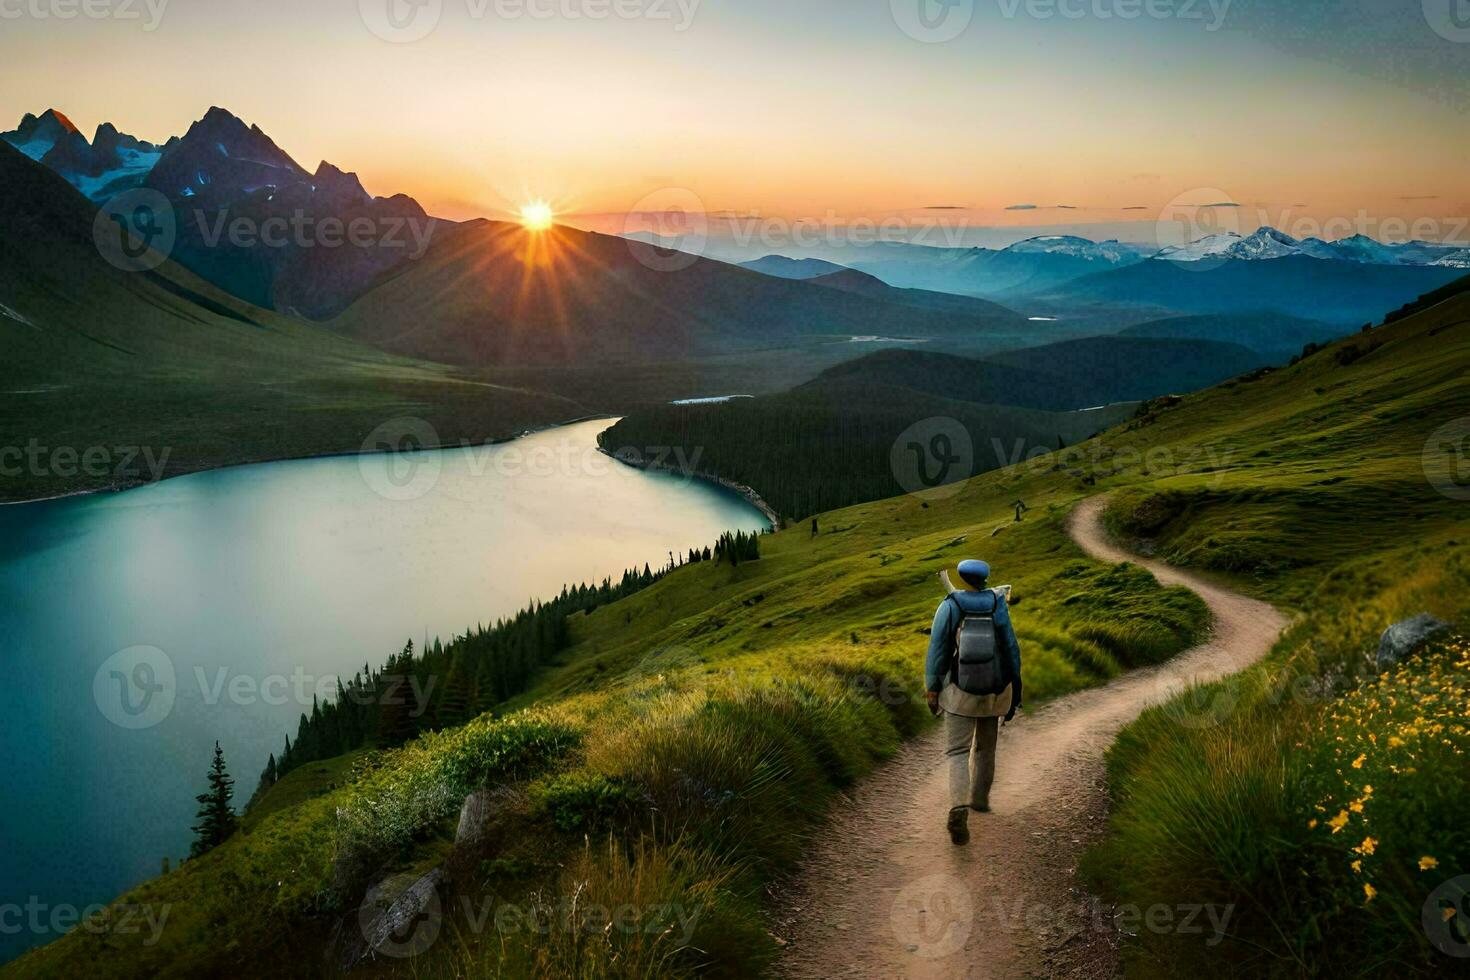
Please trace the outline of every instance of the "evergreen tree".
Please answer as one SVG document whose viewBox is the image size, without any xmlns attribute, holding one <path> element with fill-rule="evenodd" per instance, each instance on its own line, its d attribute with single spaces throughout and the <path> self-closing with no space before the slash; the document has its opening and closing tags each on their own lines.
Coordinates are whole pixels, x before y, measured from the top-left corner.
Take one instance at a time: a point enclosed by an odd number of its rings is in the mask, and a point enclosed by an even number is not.
<svg viewBox="0 0 1470 980">
<path fill-rule="evenodd" d="M 197 858 L 223 843 L 236 829 L 237 819 L 231 804 L 234 780 L 228 775 L 222 748 L 216 741 L 213 759 L 208 775 L 209 790 L 195 798 L 201 806 L 197 813 L 198 823 L 191 827 L 196 836 L 189 856 Z"/>
</svg>

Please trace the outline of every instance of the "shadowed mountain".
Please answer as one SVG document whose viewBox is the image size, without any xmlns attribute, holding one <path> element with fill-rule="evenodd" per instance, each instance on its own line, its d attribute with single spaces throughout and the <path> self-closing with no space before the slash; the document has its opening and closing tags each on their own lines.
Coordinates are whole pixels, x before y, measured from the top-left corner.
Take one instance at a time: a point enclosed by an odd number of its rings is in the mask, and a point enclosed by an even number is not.
<svg viewBox="0 0 1470 980">
<path fill-rule="evenodd" d="M 337 330 L 387 350 L 460 364 L 503 365 L 665 360 L 867 336 L 970 341 L 1023 334 L 1027 323 L 1012 312 L 988 305 L 978 313 L 929 310 L 802 281 L 786 280 L 620 238 L 558 226 L 545 233 L 530 233 L 518 225 L 479 220 L 437 237 L 428 253 L 391 274 L 331 324 Z"/>
<path fill-rule="evenodd" d="M 901 350 L 884 351 L 829 369 L 810 384 L 818 385 L 834 381 L 871 383 L 909 388 L 952 399 L 1054 410 L 1071 410 L 1198 390 L 1266 365 L 1266 358 L 1241 346 L 1208 341 L 1161 338 L 1095 337 L 1009 351 L 977 359 L 923 351 Z"/>
<path fill-rule="evenodd" d="M 812 258 L 796 259 L 776 254 L 772 254 L 756 260 L 740 263 L 741 268 L 780 278 L 797 280 L 814 278 L 844 271 L 847 267 L 819 259 Z"/>
<path fill-rule="evenodd" d="M 1388 312 L 1464 274 L 1462 269 L 1379 265 L 1296 256 L 1276 259 L 1248 261 L 1226 259 L 1204 264 L 1156 260 L 1079 279 L 1039 297 L 1058 305 L 1127 304 L 1197 314 L 1234 314 L 1265 310 L 1292 316 L 1351 326 L 1378 321 Z"/>
<path fill-rule="evenodd" d="M 811 284 L 854 294 L 885 302 L 926 310 L 982 317 L 1020 317 L 1016 313 L 996 303 L 975 297 L 917 289 L 904 289 L 890 286 L 875 276 L 853 269 L 844 269 L 837 272 L 806 280 Z"/>
<path fill-rule="evenodd" d="M 368 433 L 411 406 L 447 439 L 500 437 L 530 426 L 586 414 L 580 406 L 558 397 L 468 383 L 447 368 L 395 358 L 300 321 L 249 305 L 169 261 L 147 272 L 127 272 L 105 261 L 94 238 L 95 208 L 65 180 L 8 145 L 0 144 L 0 344 L 5 352 L 5 373 L 0 385 L 0 446 L 145 446 L 169 451 L 168 475 L 237 462 L 360 449 Z M 137 477 L 73 467 L 5 474 L 0 481 L 0 499 L 15 499 L 134 483 Z"/>
<path fill-rule="evenodd" d="M 177 217 L 178 239 L 172 256 L 186 268 L 252 304 L 322 320 L 338 314 L 381 276 L 422 253 L 439 229 L 453 225 L 431 217 L 409 196 L 372 197 L 355 176 L 323 161 L 314 174 L 302 168 L 257 126 L 249 126 L 223 109 L 213 108 L 182 137 L 168 147 L 148 175 L 145 185 L 169 198 Z"/>
<path fill-rule="evenodd" d="M 1330 342 L 1350 331 L 1344 326 L 1268 312 L 1225 315 L 1183 316 L 1150 321 L 1121 330 L 1122 336 L 1214 341 L 1237 345 L 1251 349 L 1275 361 L 1283 362 L 1300 353 L 1308 344 Z"/>
</svg>

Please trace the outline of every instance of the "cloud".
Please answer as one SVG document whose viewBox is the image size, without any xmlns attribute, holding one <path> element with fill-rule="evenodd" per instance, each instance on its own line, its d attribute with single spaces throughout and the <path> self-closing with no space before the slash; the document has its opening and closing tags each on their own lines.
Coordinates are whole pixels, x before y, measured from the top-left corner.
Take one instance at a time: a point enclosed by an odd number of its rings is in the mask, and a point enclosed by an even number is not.
<svg viewBox="0 0 1470 980">
<path fill-rule="evenodd" d="M 1439 199 L 1439 195 L 1422 195 L 1420 196 L 1403 196 L 1399 198 L 1399 200 L 1408 202 L 1419 201 L 1431 201 Z"/>
<path fill-rule="evenodd" d="M 939 206 L 925 206 L 923 210 L 966 210 L 965 206 L 947 205 L 943 205 Z"/>
<path fill-rule="evenodd" d="M 1124 211 L 1144 211 L 1149 209 L 1145 206 L 1128 206 L 1121 209 Z"/>
<path fill-rule="evenodd" d="M 1004 210 L 1011 211 L 1022 211 L 1037 210 L 1037 206 L 1033 204 L 1019 204 L 1009 206 Z"/>
<path fill-rule="evenodd" d="M 1076 206 L 1061 204 L 1054 206 L 1058 209 L 1071 210 L 1075 210 L 1078 208 Z"/>
<path fill-rule="evenodd" d="M 1196 207 L 1203 208 L 1241 208 L 1240 204 L 1233 202 L 1216 202 L 1211 203 L 1196 205 Z"/>
</svg>

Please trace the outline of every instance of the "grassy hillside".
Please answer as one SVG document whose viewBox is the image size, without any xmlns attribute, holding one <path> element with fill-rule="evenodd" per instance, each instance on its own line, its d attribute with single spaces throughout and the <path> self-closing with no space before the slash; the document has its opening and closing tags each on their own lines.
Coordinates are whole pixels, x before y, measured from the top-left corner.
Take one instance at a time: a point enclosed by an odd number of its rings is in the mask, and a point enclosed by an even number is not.
<svg viewBox="0 0 1470 980">
<path fill-rule="evenodd" d="M 1135 968 L 1160 975 L 1440 975 L 1450 967 L 1429 945 L 1415 912 L 1439 884 L 1469 867 L 1462 646 L 1450 645 L 1381 678 L 1355 669 L 1383 626 L 1424 608 L 1463 623 L 1470 614 L 1470 516 L 1452 496 L 1455 458 L 1430 437 L 1449 420 L 1470 415 L 1468 299 L 1464 296 L 1276 372 L 1183 398 L 1071 451 L 973 479 L 953 496 L 904 496 L 824 515 L 818 539 L 801 528 L 763 539 L 758 562 L 692 565 L 573 624 L 574 645 L 530 693 L 467 726 L 338 768 L 291 774 L 263 802 L 268 812 L 216 851 L 123 897 L 174 910 L 162 939 L 79 931 L 10 965 L 6 975 L 192 975 L 223 970 L 297 974 L 340 954 L 367 885 L 383 874 L 443 867 L 448 877 L 440 938 L 416 960 L 381 960 L 369 972 L 408 976 L 748 974 L 773 953 L 758 911 L 764 884 L 791 864 L 834 791 L 851 783 L 925 722 L 913 695 L 939 570 L 975 553 L 992 559 L 1001 580 L 1014 583 L 1029 691 L 1041 699 L 1104 681 L 1126 667 L 1157 662 L 1191 643 L 1205 625 L 1201 603 L 1128 566 L 1108 570 L 1084 558 L 1065 536 L 1062 523 L 1076 500 L 1113 489 L 1117 528 L 1180 562 L 1219 573 L 1304 615 L 1272 657 L 1219 698 L 1205 692 L 1214 723 L 1201 724 L 1187 697 L 1130 727 L 1113 756 L 1117 808 L 1111 844 L 1093 862 L 1108 896 L 1143 903 L 1233 902 L 1240 910 L 1230 939 L 1206 949 L 1201 936 L 1145 934 L 1127 943 Z M 453 848 L 454 817 L 466 792 L 495 786 L 496 814 L 480 844 Z M 583 917 L 588 908 L 631 909 L 617 926 Z M 1026 523 L 1012 524 L 1007 504 L 1020 495 L 1034 506 Z M 534 921 L 574 924 L 537 931 Z"/>
<path fill-rule="evenodd" d="M 814 380 L 785 393 L 712 405 L 660 405 L 635 411 L 603 436 L 603 448 L 680 446 L 704 474 L 755 487 L 779 513 L 792 519 L 922 488 L 931 477 L 947 484 L 1086 439 L 1128 417 L 1135 400 L 1198 388 L 1262 366 L 1261 356 L 1234 345 L 1195 340 L 1099 337 L 1002 353 L 980 360 L 923 350 L 889 350 L 831 367 Z M 943 471 L 931 450 L 936 444 L 956 461 Z M 908 458 L 914 444 L 925 456 L 925 474 Z M 969 439 L 957 438 L 955 428 L 962 427 Z"/>
<path fill-rule="evenodd" d="M 138 483 L 118 448 L 145 446 L 159 459 L 167 451 L 166 475 L 242 461 L 357 450 L 378 425 L 401 415 L 428 418 L 445 440 L 484 439 L 587 413 L 571 399 L 485 384 L 447 368 L 386 355 L 293 319 L 251 307 L 168 262 L 151 272 L 125 272 L 105 262 L 93 241 L 93 209 L 68 183 L 5 144 L 0 144 L 0 340 L 6 353 L 0 386 L 0 447 L 37 450 L 35 464 L 8 457 L 0 482 L 0 501 Z M 95 448 L 92 465 L 83 468 L 79 460 Z"/>
</svg>

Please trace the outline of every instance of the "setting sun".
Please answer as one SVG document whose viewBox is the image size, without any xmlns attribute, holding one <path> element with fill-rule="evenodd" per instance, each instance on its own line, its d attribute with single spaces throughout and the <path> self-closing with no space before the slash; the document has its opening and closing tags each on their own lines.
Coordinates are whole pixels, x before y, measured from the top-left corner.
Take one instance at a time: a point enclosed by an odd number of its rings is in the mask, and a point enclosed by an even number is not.
<svg viewBox="0 0 1470 980">
<path fill-rule="evenodd" d="M 521 222 L 529 231 L 543 231 L 552 227 L 554 215 L 550 205 L 542 201 L 537 201 L 526 204 L 521 210 Z"/>
</svg>

